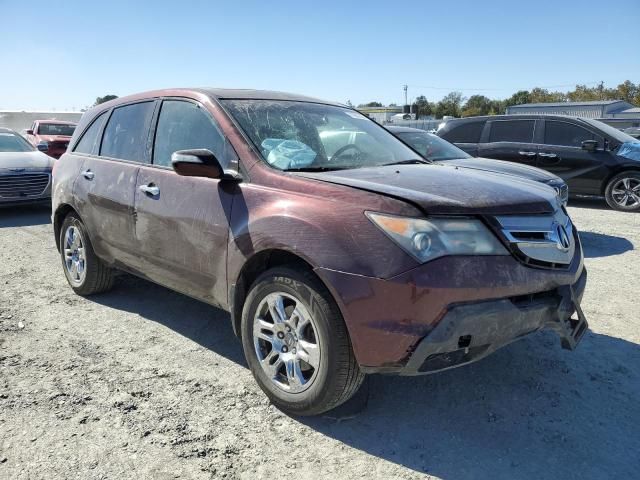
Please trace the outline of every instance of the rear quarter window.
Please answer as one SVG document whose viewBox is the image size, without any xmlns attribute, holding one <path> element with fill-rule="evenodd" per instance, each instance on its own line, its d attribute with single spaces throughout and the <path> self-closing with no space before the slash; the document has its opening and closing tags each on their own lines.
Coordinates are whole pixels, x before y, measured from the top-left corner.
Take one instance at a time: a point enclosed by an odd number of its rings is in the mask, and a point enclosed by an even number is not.
<svg viewBox="0 0 640 480">
<path fill-rule="evenodd" d="M 443 138 L 452 143 L 478 143 L 485 123 L 486 122 L 482 121 L 480 122 L 466 122 L 457 126 L 453 126 L 451 130 L 442 135 Z"/>
<path fill-rule="evenodd" d="M 97 155 L 99 150 L 100 142 L 99 134 L 106 119 L 106 112 L 103 112 L 94 120 L 86 131 L 85 131 L 74 149 L 74 152 L 92 155 Z"/>
<path fill-rule="evenodd" d="M 535 121 L 533 120 L 508 120 L 504 121 L 495 121 L 491 122 L 491 126 L 489 138 L 489 142 L 506 142 L 529 143 L 533 142 L 533 137 Z"/>
</svg>

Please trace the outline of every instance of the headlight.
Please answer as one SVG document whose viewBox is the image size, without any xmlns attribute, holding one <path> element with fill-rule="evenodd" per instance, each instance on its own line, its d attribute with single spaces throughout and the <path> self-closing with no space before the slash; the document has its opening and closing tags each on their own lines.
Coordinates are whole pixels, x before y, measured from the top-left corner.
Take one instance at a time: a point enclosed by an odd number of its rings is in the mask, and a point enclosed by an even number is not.
<svg viewBox="0 0 640 480">
<path fill-rule="evenodd" d="M 369 212 L 365 212 L 369 219 L 416 260 L 422 263 L 447 255 L 510 255 L 495 236 L 479 220 L 466 218 L 433 218 L 429 219 L 405 217 Z"/>
</svg>

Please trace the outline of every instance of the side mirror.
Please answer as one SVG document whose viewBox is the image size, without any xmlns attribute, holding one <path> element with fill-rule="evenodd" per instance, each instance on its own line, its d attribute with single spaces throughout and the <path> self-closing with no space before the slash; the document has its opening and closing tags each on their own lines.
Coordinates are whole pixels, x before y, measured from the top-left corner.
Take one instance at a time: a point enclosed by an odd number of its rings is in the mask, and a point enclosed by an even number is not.
<svg viewBox="0 0 640 480">
<path fill-rule="evenodd" d="M 36 147 L 39 151 L 44 153 L 48 152 L 48 142 L 39 142 Z"/>
<path fill-rule="evenodd" d="M 35 132 L 31 129 L 27 129 L 29 130 L 26 130 L 26 134 L 29 135 L 33 135 L 34 133 Z"/>
<path fill-rule="evenodd" d="M 595 140 L 586 140 L 582 142 L 582 149 L 587 151 L 590 152 L 594 152 L 597 150 L 598 146 L 598 142 Z"/>
<path fill-rule="evenodd" d="M 222 179 L 241 180 L 241 176 L 236 172 L 232 170 L 225 171 L 216 157 L 209 149 L 194 149 L 192 150 L 182 150 L 174 152 L 171 157 L 173 170 L 179 175 L 184 176 L 204 177 L 218 179 Z"/>
</svg>

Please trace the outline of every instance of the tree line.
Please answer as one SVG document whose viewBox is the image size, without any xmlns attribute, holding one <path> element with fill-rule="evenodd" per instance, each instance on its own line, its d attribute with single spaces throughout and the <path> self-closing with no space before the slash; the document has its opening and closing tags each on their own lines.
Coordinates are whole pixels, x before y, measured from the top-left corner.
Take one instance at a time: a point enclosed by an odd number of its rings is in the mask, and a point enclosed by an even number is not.
<svg viewBox="0 0 640 480">
<path fill-rule="evenodd" d="M 543 103 L 572 101 L 623 100 L 636 105 L 640 105 L 640 83 L 635 84 L 628 80 L 612 88 L 607 88 L 602 81 L 592 88 L 585 85 L 576 85 L 575 89 L 569 92 L 551 91 L 547 89 L 537 87 L 530 90 L 522 90 L 518 91 L 506 99 L 501 100 L 489 98 L 483 95 L 473 95 L 467 98 L 460 92 L 455 91 L 445 95 L 439 102 L 431 102 L 423 95 L 416 97 L 412 106 L 412 111 L 418 117 L 433 116 L 438 119 L 447 116 L 462 117 L 484 115 L 495 115 L 504 114 L 508 106 L 530 103 Z M 357 107 L 383 107 L 381 102 L 370 102 Z M 396 106 L 394 103 L 388 106 Z"/>
</svg>

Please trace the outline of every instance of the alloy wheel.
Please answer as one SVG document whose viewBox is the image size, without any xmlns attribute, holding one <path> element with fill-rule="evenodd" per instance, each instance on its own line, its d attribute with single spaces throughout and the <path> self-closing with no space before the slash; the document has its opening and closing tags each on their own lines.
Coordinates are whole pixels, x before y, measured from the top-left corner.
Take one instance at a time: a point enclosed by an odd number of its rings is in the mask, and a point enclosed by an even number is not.
<svg viewBox="0 0 640 480">
<path fill-rule="evenodd" d="M 72 225 L 67 228 L 64 237 L 64 243 L 63 247 L 64 261 L 68 276 L 73 285 L 81 285 L 85 279 L 86 273 L 86 267 L 85 244 L 81 233 L 78 227 Z"/>
<path fill-rule="evenodd" d="M 611 192 L 611 196 L 616 204 L 622 207 L 628 208 L 631 207 L 636 207 L 640 205 L 640 179 L 631 177 L 623 178 L 617 181 L 613 186 Z"/>
<path fill-rule="evenodd" d="M 311 315 L 302 302 L 293 296 L 283 292 L 276 292 L 268 295 L 262 300 L 256 311 L 253 326 L 253 341 L 258 360 L 263 370 L 276 386 L 289 393 L 299 393 L 310 387 L 317 376 L 320 364 L 321 346 L 318 340 L 317 328 Z"/>
</svg>

